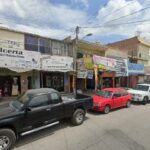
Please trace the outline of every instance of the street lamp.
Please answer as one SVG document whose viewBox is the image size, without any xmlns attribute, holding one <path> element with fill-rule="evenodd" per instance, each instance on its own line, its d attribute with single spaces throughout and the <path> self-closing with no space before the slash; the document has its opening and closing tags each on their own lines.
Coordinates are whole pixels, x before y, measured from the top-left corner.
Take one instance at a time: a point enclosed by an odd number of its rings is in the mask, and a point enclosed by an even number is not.
<svg viewBox="0 0 150 150">
<path fill-rule="evenodd" d="M 82 39 L 86 38 L 86 37 L 94 35 L 92 34 L 94 33 L 89 33 L 87 34 L 80 39 Z"/>
</svg>

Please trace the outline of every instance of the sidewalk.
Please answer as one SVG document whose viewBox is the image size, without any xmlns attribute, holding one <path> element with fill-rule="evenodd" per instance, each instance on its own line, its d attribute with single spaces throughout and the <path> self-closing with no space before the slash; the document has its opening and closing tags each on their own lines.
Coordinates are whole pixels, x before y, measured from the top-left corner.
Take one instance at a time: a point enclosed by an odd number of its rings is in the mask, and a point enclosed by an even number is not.
<svg viewBox="0 0 150 150">
<path fill-rule="evenodd" d="M 83 90 L 83 94 L 87 95 L 92 96 L 95 94 L 95 90 L 85 90 L 84 92 Z"/>
<path fill-rule="evenodd" d="M 7 102 L 8 102 L 15 99 L 17 97 L 2 97 L 0 100 L 0 104 Z"/>
</svg>

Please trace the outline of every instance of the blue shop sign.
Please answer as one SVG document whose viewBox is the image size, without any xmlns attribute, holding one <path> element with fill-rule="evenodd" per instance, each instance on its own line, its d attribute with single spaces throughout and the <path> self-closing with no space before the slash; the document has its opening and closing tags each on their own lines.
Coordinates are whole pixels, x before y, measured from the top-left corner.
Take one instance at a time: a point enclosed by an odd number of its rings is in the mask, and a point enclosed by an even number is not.
<svg viewBox="0 0 150 150">
<path fill-rule="evenodd" d="M 128 74 L 130 75 L 143 74 L 144 74 L 144 64 L 138 64 L 132 63 L 128 63 Z"/>
</svg>

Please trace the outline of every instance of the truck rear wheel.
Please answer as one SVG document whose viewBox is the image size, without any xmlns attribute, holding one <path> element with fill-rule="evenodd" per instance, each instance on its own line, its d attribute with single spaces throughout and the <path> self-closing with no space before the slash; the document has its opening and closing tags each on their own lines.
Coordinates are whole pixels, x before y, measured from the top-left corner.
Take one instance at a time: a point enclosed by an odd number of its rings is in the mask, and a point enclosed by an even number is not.
<svg viewBox="0 0 150 150">
<path fill-rule="evenodd" d="M 0 129 L 0 150 L 11 150 L 14 145 L 16 140 L 16 136 L 14 132 L 10 129 L 9 129 L 3 128 L 5 129 Z"/>
<path fill-rule="evenodd" d="M 85 111 L 82 109 L 77 109 L 74 113 L 71 120 L 74 125 L 79 125 L 83 123 L 85 116 Z"/>
</svg>

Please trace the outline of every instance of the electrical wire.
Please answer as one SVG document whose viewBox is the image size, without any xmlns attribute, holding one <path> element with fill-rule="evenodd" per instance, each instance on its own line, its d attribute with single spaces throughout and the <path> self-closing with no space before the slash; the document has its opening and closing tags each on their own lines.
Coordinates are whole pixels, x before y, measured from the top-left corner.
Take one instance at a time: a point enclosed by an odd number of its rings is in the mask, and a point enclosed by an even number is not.
<svg viewBox="0 0 150 150">
<path fill-rule="evenodd" d="M 96 26 L 91 27 L 93 26 L 89 27 L 91 26 L 87 27 L 81 27 L 84 28 L 98 28 L 111 27 L 123 25 L 136 24 L 142 23 L 146 22 L 144 23 L 149 22 L 150 22 L 150 19 L 146 19 L 148 20 L 140 20 L 128 22 L 126 22 L 115 24 L 104 25 Z"/>
<path fill-rule="evenodd" d="M 150 9 L 150 6 L 143 8 L 137 11 L 131 13 L 127 15 L 125 15 L 115 19 L 113 19 L 104 23 L 105 24 L 107 24 L 114 21 L 120 20 L 120 19 L 128 17 L 133 15 L 139 13 L 148 9 Z"/>
<path fill-rule="evenodd" d="M 122 7 L 113 11 L 108 14 L 104 16 L 103 17 L 102 19 L 112 15 L 116 13 L 117 12 L 118 12 L 123 9 L 132 4 L 134 1 L 132 1 Z"/>
</svg>

